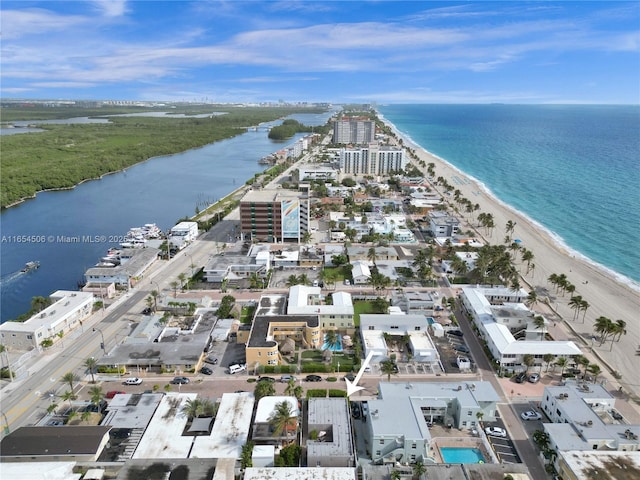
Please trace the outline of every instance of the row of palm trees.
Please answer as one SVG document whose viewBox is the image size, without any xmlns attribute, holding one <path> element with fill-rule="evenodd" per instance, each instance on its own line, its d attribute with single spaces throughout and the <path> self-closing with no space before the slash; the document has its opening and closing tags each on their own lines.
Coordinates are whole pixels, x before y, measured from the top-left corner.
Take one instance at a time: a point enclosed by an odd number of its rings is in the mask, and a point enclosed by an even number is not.
<svg viewBox="0 0 640 480">
<path fill-rule="evenodd" d="M 619 342 L 623 334 L 626 335 L 626 322 L 621 319 L 616 320 L 615 322 L 608 318 L 600 315 L 596 320 L 594 324 L 594 331 L 600 335 L 600 347 L 610 338 L 611 340 L 611 345 L 610 350 L 612 350 L 614 341 Z"/>
</svg>

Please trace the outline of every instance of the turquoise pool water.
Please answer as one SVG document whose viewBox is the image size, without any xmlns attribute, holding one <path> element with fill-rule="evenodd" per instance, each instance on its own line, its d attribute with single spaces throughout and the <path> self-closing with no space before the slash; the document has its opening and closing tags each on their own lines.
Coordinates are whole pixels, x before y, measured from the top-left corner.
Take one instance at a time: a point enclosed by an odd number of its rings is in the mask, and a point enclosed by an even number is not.
<svg viewBox="0 0 640 480">
<path fill-rule="evenodd" d="M 435 322 L 435 320 L 431 317 L 427 317 L 427 320 L 429 325 L 433 325 Z"/>
<path fill-rule="evenodd" d="M 464 464 L 483 463 L 486 461 L 479 449 L 475 448 L 462 448 L 442 447 L 440 449 L 442 457 L 445 463 Z"/>
<path fill-rule="evenodd" d="M 342 335 L 338 334 L 337 336 L 338 344 L 331 347 L 332 352 L 333 351 L 341 351 L 343 350 L 342 339 Z M 326 341 L 327 337 L 325 333 L 324 342 L 321 350 L 325 350 L 329 348 L 329 346 L 327 342 Z"/>
</svg>

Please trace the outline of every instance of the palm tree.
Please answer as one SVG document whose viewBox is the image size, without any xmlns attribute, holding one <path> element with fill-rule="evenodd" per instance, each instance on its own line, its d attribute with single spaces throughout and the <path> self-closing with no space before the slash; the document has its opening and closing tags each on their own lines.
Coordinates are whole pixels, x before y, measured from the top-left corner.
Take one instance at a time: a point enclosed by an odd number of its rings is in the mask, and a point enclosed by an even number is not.
<svg viewBox="0 0 640 480">
<path fill-rule="evenodd" d="M 94 386 L 89 389 L 89 391 L 90 399 L 93 404 L 99 404 L 100 402 L 104 397 L 104 393 L 101 387 L 99 386 Z"/>
<path fill-rule="evenodd" d="M 368 250 L 367 255 L 367 259 L 372 263 L 375 265 L 376 263 L 377 257 L 378 259 L 375 247 L 370 247 Z"/>
<path fill-rule="evenodd" d="M 98 362 L 96 358 L 92 357 L 91 357 L 84 361 L 84 366 L 87 367 L 91 376 L 91 383 L 95 383 L 94 373 Z"/>
<path fill-rule="evenodd" d="M 180 283 L 181 289 L 184 291 L 185 286 L 187 277 L 185 273 L 183 272 L 177 276 Z"/>
<path fill-rule="evenodd" d="M 528 294 L 527 298 L 525 301 L 525 305 L 526 303 L 527 307 L 532 308 L 537 304 L 538 300 L 538 296 L 536 291 L 535 290 L 531 290 Z"/>
<path fill-rule="evenodd" d="M 615 332 L 618 336 L 617 340 L 615 341 L 619 341 L 622 335 L 626 335 L 627 334 L 626 327 L 626 323 L 623 319 L 619 319 L 615 321 Z"/>
<path fill-rule="evenodd" d="M 298 278 L 300 284 L 305 285 L 309 285 L 310 283 L 310 281 L 307 275 L 303 273 Z"/>
<path fill-rule="evenodd" d="M 61 377 L 61 380 L 69 384 L 71 392 L 75 391 L 74 390 L 74 383 L 78 381 L 79 379 L 77 375 L 75 373 L 71 372 L 67 372 L 66 374 Z"/>
<path fill-rule="evenodd" d="M 482 411 L 478 411 L 477 413 L 476 411 L 476 417 L 479 423 L 481 424 L 484 416 L 484 413 Z"/>
<path fill-rule="evenodd" d="M 523 357 L 522 364 L 526 366 L 526 368 L 525 372 L 529 372 L 529 368 L 533 366 L 535 362 L 535 358 L 533 355 L 529 354 L 525 354 Z"/>
<path fill-rule="evenodd" d="M 606 341 L 609 334 L 613 333 L 615 327 L 613 322 L 609 318 L 601 316 L 596 319 L 596 321 L 594 325 L 594 329 L 596 333 L 600 334 L 600 346 Z"/>
<path fill-rule="evenodd" d="M 273 436 L 278 437 L 284 433 L 284 436 L 289 437 L 295 431 L 297 423 L 297 417 L 294 413 L 290 403 L 287 400 L 276 403 L 275 408 L 270 415 L 267 422 L 273 427 Z"/>
<path fill-rule="evenodd" d="M 400 471 L 394 469 L 394 470 L 391 471 L 390 476 L 390 480 L 400 480 L 402 477 L 402 475 Z"/>
<path fill-rule="evenodd" d="M 6 362 L 7 368 L 9 375 L 10 380 L 12 383 L 14 379 L 13 377 L 13 373 L 11 367 L 9 358 L 7 352 L 7 347 L 4 345 L 0 344 L 0 353 L 4 353 L 5 355 Z"/>
<path fill-rule="evenodd" d="M 382 374 L 387 375 L 387 381 L 390 381 L 390 378 L 392 374 L 397 376 L 397 367 L 393 361 L 389 360 L 385 360 L 385 361 L 380 362 L 379 367 L 380 365 L 380 370 Z"/>
<path fill-rule="evenodd" d="M 540 340 L 544 339 L 546 320 L 540 315 L 535 315 L 533 319 L 533 323 L 536 329 L 540 330 Z"/>
<path fill-rule="evenodd" d="M 289 275 L 291 276 L 287 277 L 286 285 L 289 287 L 300 284 L 301 283 L 296 275 Z"/>
<path fill-rule="evenodd" d="M 527 268 L 526 273 L 530 273 L 529 272 L 531 268 L 531 264 L 533 260 L 535 257 L 532 251 L 523 248 L 521 252 L 521 260 L 527 263 Z"/>
<path fill-rule="evenodd" d="M 177 291 L 180 285 L 181 284 L 177 281 L 175 280 L 169 283 L 174 292 L 174 298 L 177 298 Z"/>
<path fill-rule="evenodd" d="M 190 418 L 194 418 L 198 417 L 200 412 L 201 406 L 201 401 L 197 398 L 193 398 L 195 399 L 190 399 L 186 401 L 183 409 L 183 413 Z"/>
<path fill-rule="evenodd" d="M 583 300 L 581 303 L 580 308 L 583 312 L 583 323 L 584 323 L 586 315 L 586 311 L 589 309 L 590 305 L 586 300 Z"/>
<path fill-rule="evenodd" d="M 575 320 L 577 317 L 582 307 L 583 298 L 579 295 L 576 295 L 571 297 L 569 302 L 568 303 L 569 307 L 573 310 L 575 310 L 573 319 Z"/>
<path fill-rule="evenodd" d="M 77 395 L 74 394 L 73 391 L 66 390 L 61 397 L 63 401 L 69 401 L 69 408 L 71 408 L 71 403 L 72 401 L 77 399 Z"/>
<path fill-rule="evenodd" d="M 275 395 L 275 388 L 273 384 L 274 383 L 261 381 L 262 382 L 257 382 L 256 386 L 254 390 L 254 396 L 257 402 L 261 398 L 267 396 L 271 396 Z"/>
<path fill-rule="evenodd" d="M 508 220 L 506 224 L 505 231 L 509 239 L 511 238 L 511 235 L 514 231 L 516 223 L 511 220 Z"/>
<path fill-rule="evenodd" d="M 312 238 L 312 235 L 308 230 L 301 235 L 301 240 L 303 244 L 308 244 L 311 242 Z"/>
<path fill-rule="evenodd" d="M 590 364 L 588 367 L 588 371 L 594 375 L 593 382 L 594 383 L 596 383 L 598 375 L 601 373 L 601 367 L 597 364 Z"/>
<path fill-rule="evenodd" d="M 340 346 L 340 339 L 338 334 L 337 331 L 333 330 L 327 330 L 325 333 L 325 342 L 327 346 L 327 349 L 333 351 L 338 347 Z"/>
<path fill-rule="evenodd" d="M 550 364 L 554 360 L 555 356 L 554 354 L 548 353 L 543 355 L 543 360 L 546 364 L 546 368 L 545 372 L 548 372 Z"/>
<path fill-rule="evenodd" d="M 426 472 L 426 468 L 424 464 L 420 461 L 415 462 L 412 467 L 413 471 L 413 474 L 414 478 L 420 479 Z"/>
<path fill-rule="evenodd" d="M 567 358 L 565 357 L 560 357 L 555 360 L 555 365 L 561 367 L 561 375 L 560 373 L 561 379 L 564 372 L 564 369 L 567 367 L 568 363 L 569 363 Z"/>
</svg>

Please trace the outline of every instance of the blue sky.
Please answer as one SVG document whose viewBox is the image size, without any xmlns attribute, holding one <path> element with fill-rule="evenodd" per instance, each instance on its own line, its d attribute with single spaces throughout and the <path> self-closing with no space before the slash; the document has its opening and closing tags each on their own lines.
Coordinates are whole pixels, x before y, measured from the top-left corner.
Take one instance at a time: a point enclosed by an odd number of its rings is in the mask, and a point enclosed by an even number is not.
<svg viewBox="0 0 640 480">
<path fill-rule="evenodd" d="M 407 103 L 640 103 L 640 2 L 548 1 L 535 2 L 309 1 L 137 1 L 115 0 L 77 1 L 6 1 L 2 1 L 1 96 L 7 98 L 107 99 L 222 102 L 301 101 Z"/>
</svg>

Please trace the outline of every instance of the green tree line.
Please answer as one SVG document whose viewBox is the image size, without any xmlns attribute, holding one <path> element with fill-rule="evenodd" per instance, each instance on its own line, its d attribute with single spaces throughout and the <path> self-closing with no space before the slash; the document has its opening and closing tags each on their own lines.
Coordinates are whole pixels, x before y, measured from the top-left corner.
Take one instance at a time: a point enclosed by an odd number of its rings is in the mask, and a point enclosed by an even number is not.
<svg viewBox="0 0 640 480">
<path fill-rule="evenodd" d="M 46 124 L 40 125 L 44 132 L 4 136 L 2 140 L 2 182 L 0 186 L 1 206 L 6 207 L 44 190 L 70 188 L 85 180 L 98 178 L 105 174 L 118 171 L 153 157 L 175 153 L 198 147 L 244 133 L 248 127 L 294 113 L 301 110 L 277 108 L 239 108 L 228 110 L 227 114 L 201 118 L 111 117 L 109 124 Z"/>
</svg>

